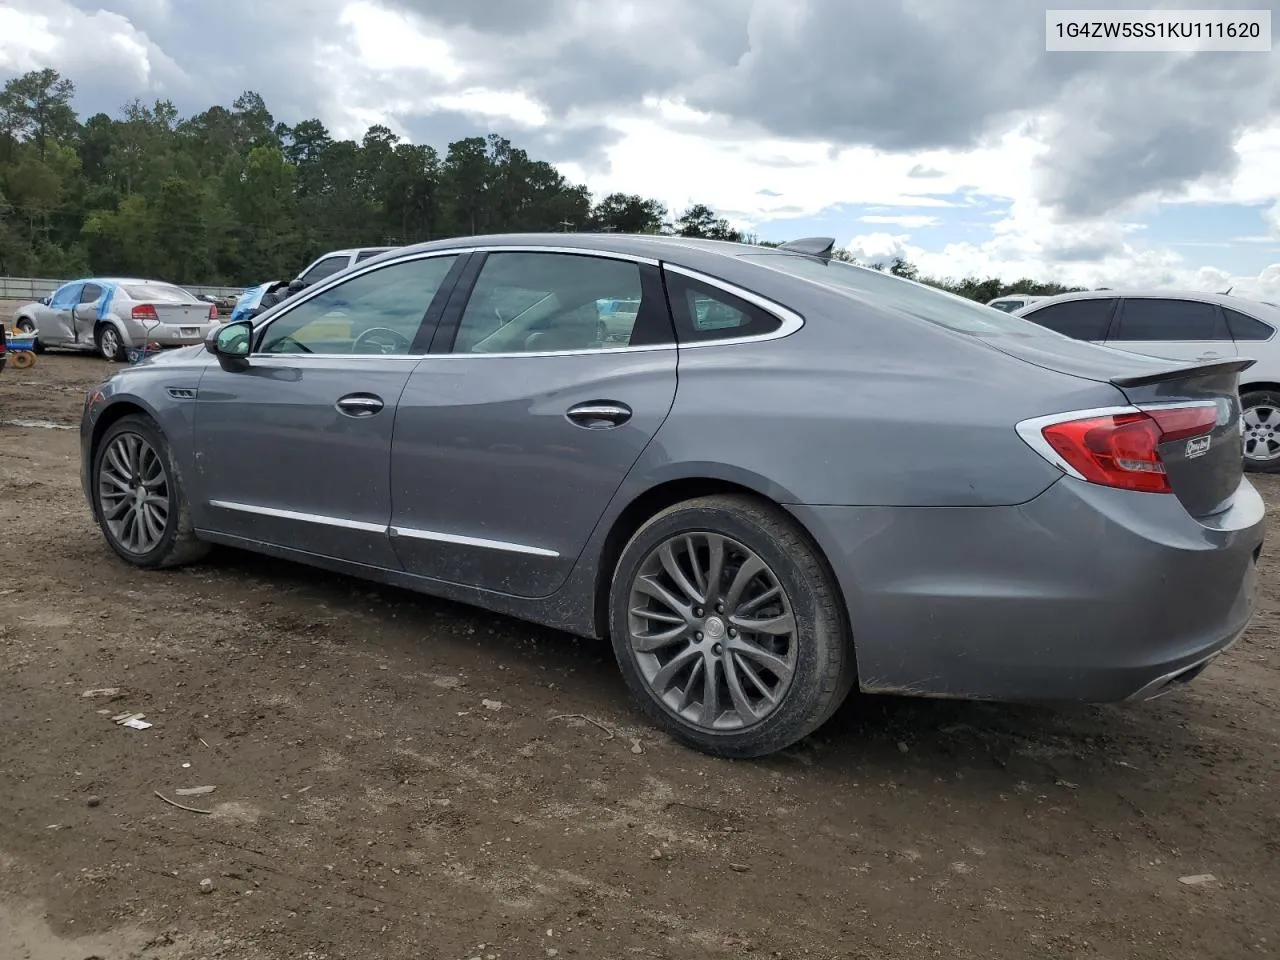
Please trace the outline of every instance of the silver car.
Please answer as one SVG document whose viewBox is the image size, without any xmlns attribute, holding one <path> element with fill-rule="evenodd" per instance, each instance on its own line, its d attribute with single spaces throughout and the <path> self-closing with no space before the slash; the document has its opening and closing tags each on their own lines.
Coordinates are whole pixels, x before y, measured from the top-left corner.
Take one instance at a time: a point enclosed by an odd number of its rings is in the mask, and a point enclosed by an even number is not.
<svg viewBox="0 0 1280 960">
<path fill-rule="evenodd" d="M 200 343 L 219 322 L 217 305 L 203 301 L 183 288 L 163 281 L 121 278 L 89 278 L 69 282 L 57 288 L 51 296 L 22 306 L 14 313 L 14 328 L 36 334 L 39 347 L 91 350 L 110 360 L 124 360 L 129 350 L 152 342 L 170 348 Z"/>
<path fill-rule="evenodd" d="M 1262 500 L 1242 472 L 1238 377 L 1250 361 L 1174 362 L 1087 344 L 918 283 L 832 260 L 826 238 L 773 248 L 666 237 L 543 234 L 455 239 L 399 249 L 350 268 L 251 319 L 223 326 L 205 343 L 118 372 L 88 395 L 81 428 L 84 492 L 110 548 L 139 568 L 196 562 L 213 543 L 243 548 L 456 600 L 612 642 L 623 677 L 647 713 L 682 741 L 717 755 L 758 756 L 790 745 L 822 725 L 855 686 L 866 692 L 1007 700 L 1118 701 L 1153 697 L 1192 677 L 1239 636 L 1251 619 L 1264 516 Z M 600 337 L 600 301 L 639 301 L 628 335 Z"/>
</svg>

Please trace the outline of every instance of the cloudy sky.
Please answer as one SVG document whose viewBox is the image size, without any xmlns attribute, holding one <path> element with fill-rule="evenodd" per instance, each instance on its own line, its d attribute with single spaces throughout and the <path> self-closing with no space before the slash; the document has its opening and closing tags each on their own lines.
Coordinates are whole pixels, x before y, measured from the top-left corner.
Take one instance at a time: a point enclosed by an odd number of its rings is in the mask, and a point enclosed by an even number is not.
<svg viewBox="0 0 1280 960">
<path fill-rule="evenodd" d="M 338 135 L 359 137 L 370 123 L 384 123 L 406 138 L 440 147 L 461 136 L 497 131 L 600 193 L 618 190 L 658 197 L 675 210 L 699 200 L 769 240 L 829 234 L 863 257 L 906 256 L 932 275 L 1030 276 L 1096 286 L 1165 285 L 1280 295 L 1280 48 L 1270 53 L 1045 53 L 1045 3 L 1029 0 L 200 0 L 0 0 L 0 77 L 51 65 L 78 83 L 77 109 L 113 112 L 134 96 L 171 98 L 186 115 L 254 88 L 285 123 L 318 116 Z M 1278 10 L 1280 0 L 1120 3 L 1092 0 L 1090 8 L 1202 7 Z"/>
</svg>

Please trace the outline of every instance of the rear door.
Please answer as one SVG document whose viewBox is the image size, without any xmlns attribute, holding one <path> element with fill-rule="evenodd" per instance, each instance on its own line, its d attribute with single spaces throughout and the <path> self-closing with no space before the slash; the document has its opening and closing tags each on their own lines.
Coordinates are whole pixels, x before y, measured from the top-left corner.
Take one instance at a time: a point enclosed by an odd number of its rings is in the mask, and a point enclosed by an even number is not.
<svg viewBox="0 0 1280 960">
<path fill-rule="evenodd" d="M 72 310 L 76 339 L 82 343 L 92 343 L 94 339 L 94 332 L 99 314 L 99 305 L 105 295 L 105 288 L 100 284 L 86 281 L 81 290 L 77 304 Z"/>
<path fill-rule="evenodd" d="M 1236 358 L 1237 351 L 1221 309 L 1217 304 L 1190 299 L 1126 297 L 1121 300 L 1116 318 L 1107 341 L 1107 346 L 1167 359 L 1204 362 Z"/>
<path fill-rule="evenodd" d="M 46 345 L 57 345 L 77 342 L 73 310 L 79 302 L 84 283 L 80 281 L 66 284 L 54 291 L 39 326 L 38 335 Z"/>
<path fill-rule="evenodd" d="M 508 248 L 477 254 L 439 326 L 430 356 L 413 371 L 399 403 L 391 465 L 392 542 L 405 569 L 419 575 L 523 597 L 550 596 L 565 580 L 609 502 L 670 411 L 675 396 L 677 354 L 671 320 L 656 261 L 619 255 Z M 602 331 L 601 307 L 612 299 L 639 302 L 632 321 Z"/>
</svg>

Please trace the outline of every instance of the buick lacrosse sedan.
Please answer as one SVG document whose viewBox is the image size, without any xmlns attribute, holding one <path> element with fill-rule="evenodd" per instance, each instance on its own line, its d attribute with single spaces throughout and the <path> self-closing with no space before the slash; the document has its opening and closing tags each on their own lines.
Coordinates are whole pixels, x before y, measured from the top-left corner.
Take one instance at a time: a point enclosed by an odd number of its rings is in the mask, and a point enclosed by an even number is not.
<svg viewBox="0 0 1280 960">
<path fill-rule="evenodd" d="M 1238 378 L 1249 359 L 1201 363 L 1160 360 L 1082 342 L 917 283 L 832 260 L 830 240 L 805 240 L 775 248 L 665 237 L 551 234 L 465 238 L 397 249 L 344 270 L 251 320 L 220 326 L 206 341 L 118 372 L 88 395 L 82 423 L 83 487 L 108 545 L 127 562 L 148 569 L 194 562 L 219 543 L 422 591 L 611 642 L 626 683 L 651 718 L 686 743 L 719 756 L 759 756 L 791 745 L 824 723 L 851 691 L 1016 701 L 1118 701 L 1153 697 L 1192 677 L 1240 635 L 1250 620 L 1265 511 L 1242 469 Z"/>
</svg>

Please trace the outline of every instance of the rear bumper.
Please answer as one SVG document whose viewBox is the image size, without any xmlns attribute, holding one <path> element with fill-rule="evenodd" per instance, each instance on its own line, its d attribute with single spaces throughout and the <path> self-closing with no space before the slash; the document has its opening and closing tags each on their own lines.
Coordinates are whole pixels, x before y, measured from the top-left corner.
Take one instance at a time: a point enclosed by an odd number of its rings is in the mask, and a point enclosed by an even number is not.
<svg viewBox="0 0 1280 960">
<path fill-rule="evenodd" d="M 1021 506 L 984 508 L 791 507 L 824 548 L 844 592 L 854 637 L 861 686 L 867 691 L 991 700 L 1112 702 L 1158 695 L 1199 669 L 1242 635 L 1254 611 L 1257 555 L 1263 542 L 1265 514 L 1261 496 L 1244 480 L 1230 509 L 1207 524 L 1192 519 L 1173 496 L 1123 492 L 1064 477 L 1035 499 Z"/>
</svg>

